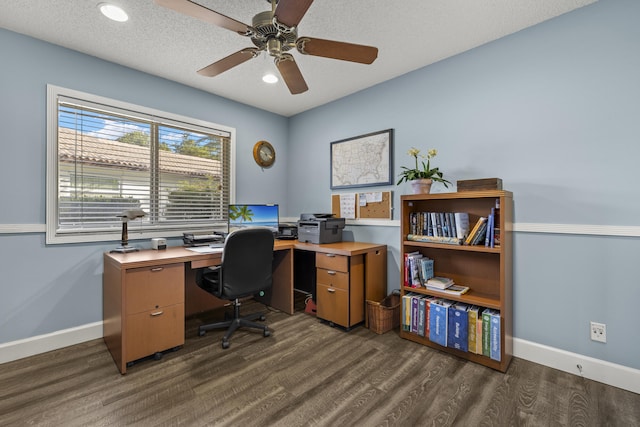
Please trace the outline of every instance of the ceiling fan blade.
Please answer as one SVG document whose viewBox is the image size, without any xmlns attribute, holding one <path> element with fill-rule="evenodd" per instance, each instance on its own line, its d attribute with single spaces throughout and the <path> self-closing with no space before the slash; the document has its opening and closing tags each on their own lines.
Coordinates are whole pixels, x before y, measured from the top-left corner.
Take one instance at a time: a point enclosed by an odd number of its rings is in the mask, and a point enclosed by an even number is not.
<svg viewBox="0 0 640 427">
<path fill-rule="evenodd" d="M 275 63 L 287 86 L 292 94 L 299 94 L 308 90 L 307 85 L 292 55 L 288 54 L 282 54 L 281 56 L 275 59 Z"/>
<path fill-rule="evenodd" d="M 377 57 L 378 49 L 375 47 L 342 42 L 322 39 L 305 37 L 301 37 L 296 40 L 296 48 L 300 53 L 310 55 L 348 61 L 366 64 L 372 64 Z"/>
<path fill-rule="evenodd" d="M 201 69 L 196 72 L 199 74 L 208 77 L 213 77 L 222 73 L 259 55 L 260 49 L 254 48 L 245 48 Z"/>
<path fill-rule="evenodd" d="M 250 28 L 245 24 L 200 5 L 189 0 L 154 0 L 156 4 L 173 10 L 178 12 L 227 29 L 241 34 L 246 35 L 250 33 Z"/>
<path fill-rule="evenodd" d="M 279 0 L 274 14 L 279 22 L 289 27 L 296 27 L 299 23 L 313 2 L 313 0 Z"/>
</svg>

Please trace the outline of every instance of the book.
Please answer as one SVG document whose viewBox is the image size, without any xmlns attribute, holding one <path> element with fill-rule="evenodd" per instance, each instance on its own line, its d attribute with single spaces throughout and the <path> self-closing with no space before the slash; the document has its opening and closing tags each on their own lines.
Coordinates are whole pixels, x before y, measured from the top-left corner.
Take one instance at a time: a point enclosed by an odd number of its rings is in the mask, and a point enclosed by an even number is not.
<svg viewBox="0 0 640 427">
<path fill-rule="evenodd" d="M 487 228 L 487 220 L 485 220 L 480 226 L 470 244 L 471 245 L 476 245 L 483 244 L 485 235 Z"/>
<path fill-rule="evenodd" d="M 468 310 L 468 352 L 477 353 L 477 342 L 476 338 L 477 334 L 477 324 L 478 316 L 480 308 L 475 305 L 471 305 Z"/>
<path fill-rule="evenodd" d="M 490 358 L 497 361 L 501 361 L 501 354 L 500 323 L 500 312 L 497 310 L 492 310 L 490 317 Z"/>
<path fill-rule="evenodd" d="M 491 315 L 492 311 L 489 309 L 485 309 L 482 314 L 482 354 L 485 356 L 490 357 L 491 333 L 490 335 L 491 323 Z"/>
<path fill-rule="evenodd" d="M 410 226 L 410 231 L 414 234 L 418 232 L 418 216 L 417 212 L 411 212 L 409 215 L 409 219 L 410 223 L 409 228 Z"/>
<path fill-rule="evenodd" d="M 411 274 L 409 257 L 417 255 L 420 254 L 417 250 L 413 252 L 409 252 L 404 254 L 404 280 L 403 285 L 407 287 L 409 287 L 411 283 L 411 278 L 410 274 Z"/>
<path fill-rule="evenodd" d="M 469 232 L 469 217 L 468 213 L 462 212 L 455 212 L 454 215 L 456 231 L 456 237 L 462 241 L 466 238 Z"/>
<path fill-rule="evenodd" d="M 434 287 L 427 285 L 426 287 L 427 289 L 441 292 L 453 295 L 460 295 L 464 294 L 469 291 L 470 288 L 466 286 L 456 285 L 457 284 L 452 284 L 452 285 L 444 289 Z"/>
<path fill-rule="evenodd" d="M 485 247 L 489 247 L 490 245 L 491 240 L 491 236 L 493 233 L 493 224 L 495 212 L 495 208 L 491 208 L 491 212 L 488 217 L 486 230 L 484 239 L 484 243 Z"/>
<path fill-rule="evenodd" d="M 470 245 L 473 240 L 476 236 L 477 232 L 481 225 L 485 223 L 487 219 L 486 217 L 479 217 L 474 226 L 471 230 L 467 236 L 467 237 L 464 242 L 465 244 Z"/>
<path fill-rule="evenodd" d="M 426 283 L 426 281 L 434 277 L 434 260 L 426 257 L 424 257 L 420 259 L 420 266 L 422 275 L 423 283 Z"/>
<path fill-rule="evenodd" d="M 426 311 L 427 307 L 426 306 L 427 302 L 425 296 L 421 296 L 418 300 L 418 318 L 417 335 L 424 337 L 425 335 L 426 327 L 425 323 L 426 319 Z"/>
<path fill-rule="evenodd" d="M 448 244 L 460 245 L 462 242 L 462 240 L 457 238 L 457 237 L 435 236 L 422 235 L 408 234 L 407 236 L 407 240 L 423 242 L 441 243 Z"/>
<path fill-rule="evenodd" d="M 415 288 L 421 287 L 423 282 L 420 275 L 420 268 L 419 264 L 420 260 L 424 256 L 419 253 L 409 257 L 410 277 L 409 286 Z"/>
<path fill-rule="evenodd" d="M 445 347 L 447 346 L 447 327 L 448 311 L 451 304 L 449 301 L 441 299 L 438 299 L 431 301 L 429 313 L 430 313 L 429 322 L 429 339 L 433 342 Z"/>
<path fill-rule="evenodd" d="M 452 227 L 448 213 L 441 213 L 442 220 L 444 225 L 443 230 L 443 232 L 444 236 L 449 237 L 453 237 L 452 231 Z"/>
<path fill-rule="evenodd" d="M 481 355 L 483 354 L 483 338 L 482 334 L 483 330 L 483 326 L 482 321 L 483 323 L 482 315 L 484 310 L 480 308 L 478 315 L 476 323 L 476 349 L 475 353 Z"/>
<path fill-rule="evenodd" d="M 425 282 L 426 287 L 431 287 L 436 288 L 439 290 L 445 289 L 453 285 L 454 281 L 450 278 L 449 278 L 437 276 L 429 279 Z"/>
<path fill-rule="evenodd" d="M 419 300 L 422 296 L 418 294 L 414 294 L 411 299 L 411 317 L 410 332 L 418 334 L 419 312 Z"/>
<path fill-rule="evenodd" d="M 469 306 L 466 304 L 457 302 L 449 308 L 448 319 L 448 329 L 447 346 L 459 350 L 466 352 L 468 351 L 468 312 Z"/>
<path fill-rule="evenodd" d="M 436 300 L 436 297 L 430 296 L 425 296 L 424 300 L 425 302 L 425 337 L 429 337 L 430 335 L 430 317 L 431 303 Z"/>
<path fill-rule="evenodd" d="M 420 234 L 424 235 L 428 235 L 428 217 L 427 213 L 423 212 L 420 213 L 421 221 L 421 228 L 422 232 Z"/>
<path fill-rule="evenodd" d="M 446 213 L 450 226 L 450 237 L 457 237 L 457 229 L 456 227 L 454 214 L 453 212 L 449 212 L 447 213 Z"/>
<path fill-rule="evenodd" d="M 411 300 L 413 293 L 410 292 L 403 295 L 402 299 L 401 314 L 402 322 L 401 322 L 403 330 L 408 331 L 410 330 L 411 320 Z"/>
<path fill-rule="evenodd" d="M 446 236 L 443 232 L 443 225 L 441 215 L 440 213 L 434 213 L 435 221 L 436 236 Z"/>
</svg>

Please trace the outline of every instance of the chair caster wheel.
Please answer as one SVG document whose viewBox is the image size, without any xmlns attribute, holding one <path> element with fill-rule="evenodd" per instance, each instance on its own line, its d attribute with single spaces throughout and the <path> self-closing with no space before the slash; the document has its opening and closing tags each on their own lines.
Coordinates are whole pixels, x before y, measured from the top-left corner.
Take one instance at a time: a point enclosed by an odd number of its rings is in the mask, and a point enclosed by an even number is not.
<svg viewBox="0 0 640 427">
<path fill-rule="evenodd" d="M 264 338 L 265 337 L 267 337 L 271 336 L 271 332 L 267 329 L 265 329 L 263 333 Z"/>
<path fill-rule="evenodd" d="M 224 349 L 228 349 L 230 345 L 229 341 L 222 341 L 222 348 Z"/>
<path fill-rule="evenodd" d="M 198 336 L 202 337 L 203 336 L 205 335 L 206 331 L 202 330 L 198 330 Z"/>
<path fill-rule="evenodd" d="M 161 352 L 156 352 L 153 357 L 155 361 L 156 360 L 157 362 L 157 360 L 161 360 L 163 356 L 163 353 Z"/>
</svg>

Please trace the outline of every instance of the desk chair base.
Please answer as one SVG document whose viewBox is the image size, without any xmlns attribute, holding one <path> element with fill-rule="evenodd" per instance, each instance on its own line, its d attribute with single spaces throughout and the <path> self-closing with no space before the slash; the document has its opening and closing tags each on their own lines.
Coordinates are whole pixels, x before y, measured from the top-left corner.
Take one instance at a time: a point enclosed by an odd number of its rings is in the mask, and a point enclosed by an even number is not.
<svg viewBox="0 0 640 427">
<path fill-rule="evenodd" d="M 223 321 L 199 326 L 198 331 L 199 336 L 203 336 L 207 330 L 222 329 L 228 328 L 227 331 L 222 340 L 222 348 L 226 349 L 230 347 L 229 339 L 236 330 L 241 327 L 248 327 L 263 330 L 263 336 L 268 338 L 271 334 L 267 326 L 254 322 L 254 320 L 259 320 L 264 321 L 266 318 L 263 313 L 254 313 L 241 317 L 240 316 L 240 302 L 238 298 L 233 302 L 234 310 L 234 315 L 233 319 Z"/>
</svg>

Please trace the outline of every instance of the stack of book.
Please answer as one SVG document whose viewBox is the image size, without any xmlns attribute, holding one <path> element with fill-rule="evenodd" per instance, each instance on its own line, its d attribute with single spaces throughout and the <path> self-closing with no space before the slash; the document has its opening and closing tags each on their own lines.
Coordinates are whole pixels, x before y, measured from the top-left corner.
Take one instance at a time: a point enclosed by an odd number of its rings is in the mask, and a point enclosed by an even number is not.
<svg viewBox="0 0 640 427">
<path fill-rule="evenodd" d="M 441 277 L 434 277 L 427 280 L 424 286 L 428 289 L 446 293 L 453 295 L 461 295 L 465 293 L 470 289 L 466 286 L 456 285 L 451 278 Z"/>
</svg>

